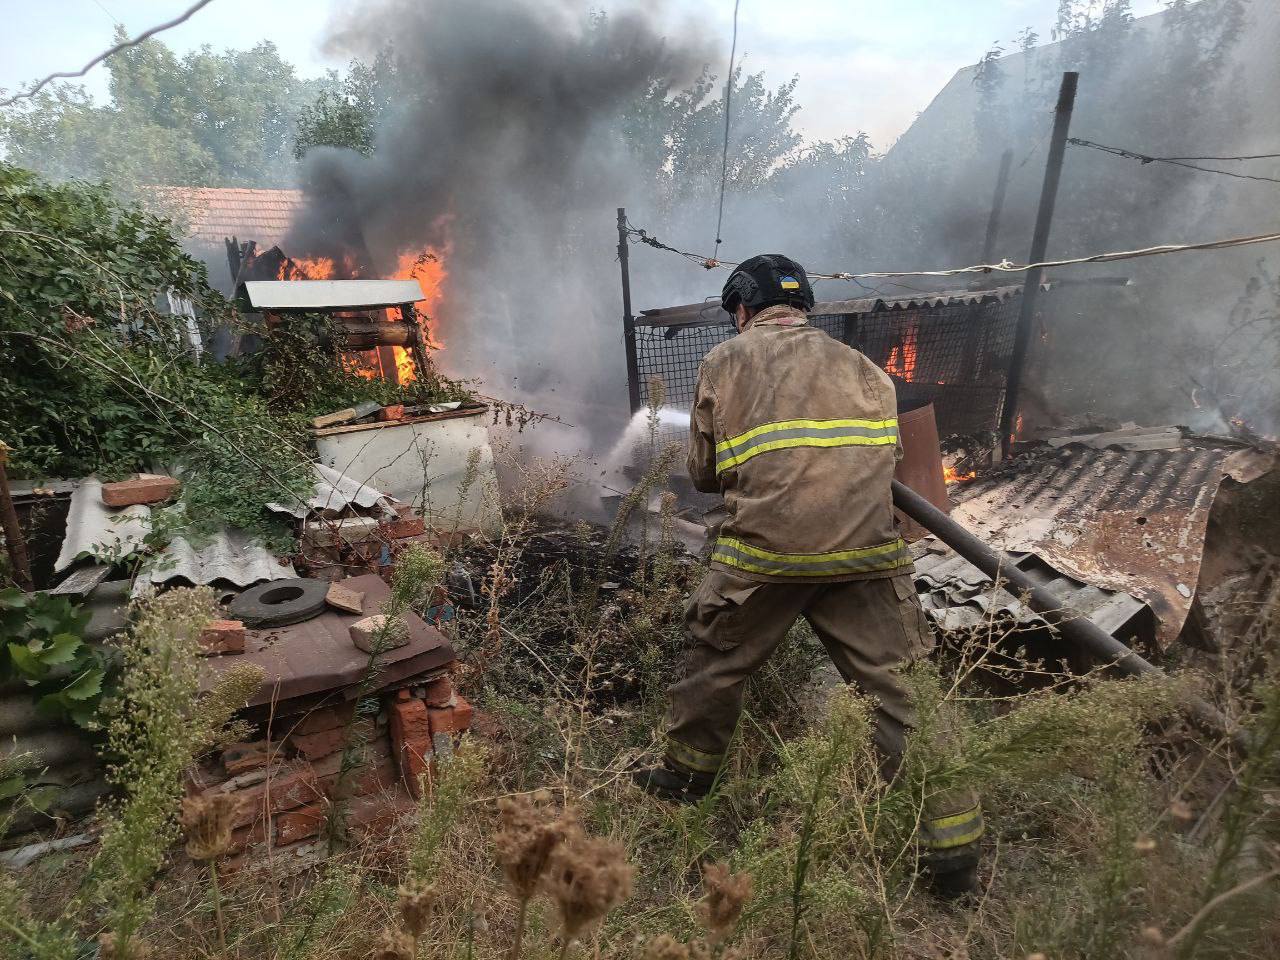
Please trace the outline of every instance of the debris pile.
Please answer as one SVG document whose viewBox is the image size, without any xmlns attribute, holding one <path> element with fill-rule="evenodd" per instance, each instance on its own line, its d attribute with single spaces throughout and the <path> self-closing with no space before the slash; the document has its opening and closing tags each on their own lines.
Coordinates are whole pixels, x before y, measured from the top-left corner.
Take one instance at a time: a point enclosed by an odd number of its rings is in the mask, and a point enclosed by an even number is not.
<svg viewBox="0 0 1280 960">
<path fill-rule="evenodd" d="M 404 633 L 392 643 L 370 648 L 367 622 L 380 617 L 391 591 L 379 577 L 367 574 L 330 584 L 313 580 L 279 581 L 241 595 L 229 609 L 256 616 L 253 627 L 237 621 L 210 625 L 205 633 L 218 644 L 204 663 L 201 686 L 211 688 L 218 675 L 239 663 L 251 663 L 265 670 L 264 681 L 241 715 L 253 732 L 245 740 L 228 745 L 188 774 L 188 795 L 234 795 L 238 800 L 233 837 L 234 852 L 271 848 L 299 849 L 329 830 L 365 831 L 379 828 L 410 807 L 433 776 L 435 759 L 451 754 L 456 738 L 470 728 L 474 709 L 453 687 L 454 652 L 442 634 L 411 612 L 404 617 Z M 237 634 L 243 652 L 228 652 L 222 638 Z"/>
</svg>

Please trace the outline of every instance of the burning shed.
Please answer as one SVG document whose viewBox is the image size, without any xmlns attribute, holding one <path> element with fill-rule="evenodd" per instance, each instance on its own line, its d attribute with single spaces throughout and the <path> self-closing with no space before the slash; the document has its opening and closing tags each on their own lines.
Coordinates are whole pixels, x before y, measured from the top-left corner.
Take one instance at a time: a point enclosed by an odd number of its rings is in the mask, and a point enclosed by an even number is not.
<svg viewBox="0 0 1280 960">
<path fill-rule="evenodd" d="M 1000 418 L 1022 286 L 1010 285 L 983 290 L 953 290 L 899 297 L 876 297 L 815 303 L 809 323 L 862 352 L 896 379 L 901 406 L 912 409 L 933 402 L 941 436 L 996 431 Z M 693 395 L 699 361 L 713 347 L 734 335 L 732 320 L 715 301 L 640 311 L 628 330 L 629 384 L 633 412 L 648 403 L 650 379 L 661 378 L 668 405 L 687 406 Z"/>
</svg>

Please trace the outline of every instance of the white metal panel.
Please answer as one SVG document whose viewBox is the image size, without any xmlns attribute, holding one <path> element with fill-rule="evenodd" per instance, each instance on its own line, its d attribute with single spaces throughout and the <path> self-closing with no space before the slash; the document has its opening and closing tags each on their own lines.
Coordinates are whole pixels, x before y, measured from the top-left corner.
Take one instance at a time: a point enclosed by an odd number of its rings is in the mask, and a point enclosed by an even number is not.
<svg viewBox="0 0 1280 960">
<path fill-rule="evenodd" d="M 469 415 L 352 426 L 317 432 L 316 442 L 319 461 L 362 485 L 371 486 L 418 509 L 431 525 L 442 529 L 471 528 L 494 531 L 500 527 L 496 472 L 483 409 Z M 467 485 L 468 461 L 476 451 L 476 477 Z"/>
<path fill-rule="evenodd" d="M 369 309 L 409 304 L 424 300 L 422 288 L 416 279 L 403 280 L 307 280 L 285 281 L 248 281 L 243 284 L 251 306 L 260 311 L 285 310 Z"/>
</svg>

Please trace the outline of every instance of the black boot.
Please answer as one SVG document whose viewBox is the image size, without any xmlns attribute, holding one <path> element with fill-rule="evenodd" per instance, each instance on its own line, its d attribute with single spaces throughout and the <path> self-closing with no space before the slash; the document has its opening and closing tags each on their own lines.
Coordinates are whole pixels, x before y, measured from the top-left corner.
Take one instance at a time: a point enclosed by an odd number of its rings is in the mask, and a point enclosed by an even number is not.
<svg viewBox="0 0 1280 960">
<path fill-rule="evenodd" d="M 664 765 L 632 771 L 631 776 L 636 785 L 647 792 L 666 800 L 690 804 L 696 804 L 706 797 L 714 780 L 712 776 L 681 771 Z"/>
<path fill-rule="evenodd" d="M 950 869 L 926 869 L 925 874 L 930 890 L 942 900 L 955 901 L 975 896 L 980 892 L 976 862 Z"/>
</svg>

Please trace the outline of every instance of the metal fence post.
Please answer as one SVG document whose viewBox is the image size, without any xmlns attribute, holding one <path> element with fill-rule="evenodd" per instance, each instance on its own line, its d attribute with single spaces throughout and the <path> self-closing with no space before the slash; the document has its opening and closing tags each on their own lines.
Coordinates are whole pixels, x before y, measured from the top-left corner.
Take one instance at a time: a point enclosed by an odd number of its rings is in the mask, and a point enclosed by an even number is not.
<svg viewBox="0 0 1280 960">
<path fill-rule="evenodd" d="M 623 327 L 630 409 L 633 415 L 641 409 L 641 404 L 638 363 L 635 339 L 635 326 L 632 311 L 625 207 L 618 207 L 617 212 L 618 240 L 618 258 L 620 262 L 623 309 Z"/>
<path fill-rule="evenodd" d="M 1029 263 L 1043 262 L 1045 257 L 1079 76 L 1078 72 L 1063 72 L 1031 248 Z M 1004 457 L 1008 456 L 1013 442 L 1020 390 L 1043 271 L 1034 267 L 1026 271 L 1017 327 L 1006 385 L 1005 400 L 1001 418 L 1001 452 Z"/>
</svg>

